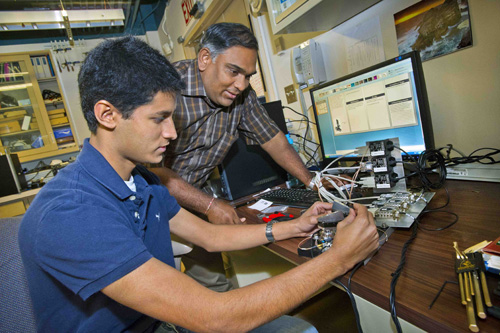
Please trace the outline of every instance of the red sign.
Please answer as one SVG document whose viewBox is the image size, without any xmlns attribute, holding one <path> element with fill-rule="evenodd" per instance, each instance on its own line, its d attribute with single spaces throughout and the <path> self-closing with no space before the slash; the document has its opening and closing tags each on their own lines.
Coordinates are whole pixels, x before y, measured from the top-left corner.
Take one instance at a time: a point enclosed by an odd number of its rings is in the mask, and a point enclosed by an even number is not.
<svg viewBox="0 0 500 333">
<path fill-rule="evenodd" d="M 192 17 L 189 13 L 191 10 L 193 6 L 193 0 L 182 0 L 181 8 L 182 8 L 183 15 L 185 22 L 185 23 L 187 26 Z"/>
</svg>

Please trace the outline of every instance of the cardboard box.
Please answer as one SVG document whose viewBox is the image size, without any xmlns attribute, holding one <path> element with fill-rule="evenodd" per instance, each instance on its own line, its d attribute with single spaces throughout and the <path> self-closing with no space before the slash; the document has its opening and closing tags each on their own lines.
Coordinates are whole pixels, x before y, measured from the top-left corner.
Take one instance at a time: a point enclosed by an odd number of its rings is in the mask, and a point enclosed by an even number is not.
<svg viewBox="0 0 500 333">
<path fill-rule="evenodd" d="M 0 123 L 0 134 L 9 134 L 7 133 L 17 132 L 21 131 L 21 128 L 19 122 L 15 121 L 9 121 L 11 122 L 6 122 Z"/>
</svg>

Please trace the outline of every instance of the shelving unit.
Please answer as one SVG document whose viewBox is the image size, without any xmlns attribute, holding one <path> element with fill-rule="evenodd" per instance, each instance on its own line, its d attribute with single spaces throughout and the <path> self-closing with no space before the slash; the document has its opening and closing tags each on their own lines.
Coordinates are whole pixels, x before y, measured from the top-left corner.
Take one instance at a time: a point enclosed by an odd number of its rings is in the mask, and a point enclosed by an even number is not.
<svg viewBox="0 0 500 333">
<path fill-rule="evenodd" d="M 0 154 L 7 150 L 18 155 L 20 161 L 24 162 L 78 151 L 79 149 L 74 137 L 73 125 L 64 98 L 60 93 L 61 89 L 55 70 L 41 69 L 37 64 L 37 58 L 40 60 L 44 59 L 47 64 L 53 63 L 48 52 L 35 52 L 0 55 Z M 52 95 L 52 99 L 43 99 L 48 95 Z M 51 94 L 43 93 L 50 90 Z"/>
<path fill-rule="evenodd" d="M 327 31 L 365 10 L 381 0 L 359 0 L 355 1 L 345 0 L 266 0 L 268 10 L 273 34 L 293 33 L 317 31 Z"/>
</svg>

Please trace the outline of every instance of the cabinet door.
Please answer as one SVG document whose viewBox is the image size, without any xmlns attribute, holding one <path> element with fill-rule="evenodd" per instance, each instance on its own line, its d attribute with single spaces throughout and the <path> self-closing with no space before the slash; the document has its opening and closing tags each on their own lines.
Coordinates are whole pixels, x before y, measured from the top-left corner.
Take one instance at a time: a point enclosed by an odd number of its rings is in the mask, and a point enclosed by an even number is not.
<svg viewBox="0 0 500 333">
<path fill-rule="evenodd" d="M 20 157 L 32 155 L 53 150 L 57 150 L 57 145 L 51 128 L 50 123 L 36 79 L 29 55 L 17 55 L 15 56 L 6 56 L 0 57 L 0 150 L 9 149 L 11 153 L 16 153 Z"/>
</svg>

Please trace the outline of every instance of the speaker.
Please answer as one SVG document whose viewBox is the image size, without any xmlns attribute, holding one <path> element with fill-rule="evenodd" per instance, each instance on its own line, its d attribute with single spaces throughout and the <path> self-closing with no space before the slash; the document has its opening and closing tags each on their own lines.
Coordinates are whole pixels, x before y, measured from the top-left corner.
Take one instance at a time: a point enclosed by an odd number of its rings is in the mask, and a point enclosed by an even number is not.
<svg viewBox="0 0 500 333">
<path fill-rule="evenodd" d="M 22 168 L 18 158 L 17 154 L 9 154 L 5 155 L 0 155 L 0 196 L 5 196 L 18 193 L 23 189 L 27 187 L 26 179 L 22 172 Z"/>
</svg>

